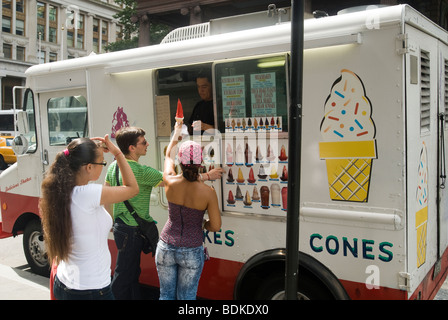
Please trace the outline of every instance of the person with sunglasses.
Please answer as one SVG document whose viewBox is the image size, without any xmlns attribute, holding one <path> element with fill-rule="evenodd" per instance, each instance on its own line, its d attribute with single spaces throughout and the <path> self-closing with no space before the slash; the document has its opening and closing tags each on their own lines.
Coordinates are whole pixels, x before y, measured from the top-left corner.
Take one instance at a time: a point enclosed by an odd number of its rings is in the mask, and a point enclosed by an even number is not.
<svg viewBox="0 0 448 320">
<path fill-rule="evenodd" d="M 112 281 L 112 288 L 114 295 L 117 300 L 137 300 L 141 298 L 140 286 L 138 280 L 141 272 L 140 263 L 141 254 L 145 243 L 139 229 L 138 224 L 127 207 L 124 202 L 114 204 L 113 208 L 114 224 L 113 229 L 115 242 L 117 246 L 118 252 L 117 260 Z M 150 214 L 150 198 L 153 187 L 163 186 L 163 173 L 149 166 L 139 163 L 139 159 L 147 154 L 149 144 L 145 138 L 145 132 L 142 128 L 136 127 L 124 127 L 116 132 L 116 142 L 122 152 L 125 156 L 137 180 L 140 191 L 138 195 L 129 200 L 129 203 L 138 215 L 139 217 L 148 222 L 154 221 Z M 116 162 L 113 162 L 108 168 L 105 181 L 105 185 L 110 186 L 117 186 L 116 167 Z M 119 179 L 121 185 L 121 168 L 120 166 Z M 112 213 L 111 208 L 106 208 Z"/>
<path fill-rule="evenodd" d="M 39 205 L 44 235 L 49 261 L 57 265 L 53 286 L 54 297 L 59 300 L 77 300 L 114 299 L 111 287 L 111 257 L 108 245 L 108 238 L 109 232 L 112 227 L 112 218 L 103 206 L 109 204 L 124 201 L 137 195 L 139 191 L 137 181 L 128 163 L 119 148 L 112 143 L 107 135 L 103 138 L 79 138 L 74 140 L 62 151 L 57 154 L 42 183 L 42 194 Z M 104 152 L 111 152 L 115 157 L 122 173 L 122 186 L 118 187 L 105 186 L 101 184 L 89 183 L 99 179 L 103 169 L 107 164 L 104 160 Z"/>
</svg>

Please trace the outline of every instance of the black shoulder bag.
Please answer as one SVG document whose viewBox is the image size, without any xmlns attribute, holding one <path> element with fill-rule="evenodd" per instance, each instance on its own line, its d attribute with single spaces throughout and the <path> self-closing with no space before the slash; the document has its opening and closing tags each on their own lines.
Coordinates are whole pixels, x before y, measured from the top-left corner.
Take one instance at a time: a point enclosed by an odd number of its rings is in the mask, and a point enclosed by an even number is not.
<svg viewBox="0 0 448 320">
<path fill-rule="evenodd" d="M 152 253 L 152 256 L 154 256 L 159 238 L 159 233 L 156 225 L 154 221 L 149 222 L 141 218 L 134 209 L 127 199 L 124 203 L 134 219 L 137 223 L 139 228 L 140 233 L 144 240 L 144 244 L 142 250 L 145 254 Z M 120 185 L 119 180 L 119 168 L 117 163 L 115 173 L 117 185 L 118 186 Z"/>
</svg>

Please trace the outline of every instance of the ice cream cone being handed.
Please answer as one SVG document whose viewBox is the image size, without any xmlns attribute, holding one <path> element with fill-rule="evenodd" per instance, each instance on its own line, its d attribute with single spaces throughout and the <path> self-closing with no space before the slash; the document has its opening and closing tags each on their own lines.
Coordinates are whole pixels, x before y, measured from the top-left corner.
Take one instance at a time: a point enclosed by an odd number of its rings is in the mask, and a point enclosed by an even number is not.
<svg viewBox="0 0 448 320">
<path fill-rule="evenodd" d="M 176 117 L 175 115 L 176 124 L 180 124 L 181 126 L 181 132 L 182 136 L 187 135 L 188 135 L 188 130 L 187 126 L 183 124 L 183 122 L 184 118 L 182 105 L 180 99 L 178 99 L 177 106 Z"/>
</svg>

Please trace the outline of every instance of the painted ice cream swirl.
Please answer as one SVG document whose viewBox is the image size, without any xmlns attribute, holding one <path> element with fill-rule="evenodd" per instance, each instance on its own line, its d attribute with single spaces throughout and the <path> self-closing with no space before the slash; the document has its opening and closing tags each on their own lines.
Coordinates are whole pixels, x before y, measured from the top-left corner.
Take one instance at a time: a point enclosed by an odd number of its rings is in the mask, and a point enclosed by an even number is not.
<svg viewBox="0 0 448 320">
<path fill-rule="evenodd" d="M 418 171 L 418 183 L 416 195 L 418 209 L 420 209 L 427 206 L 428 194 L 428 178 L 427 157 L 427 153 L 426 146 L 424 143 L 421 150 Z"/>
<path fill-rule="evenodd" d="M 372 117 L 372 111 L 371 104 L 366 95 L 364 85 L 358 76 L 350 70 L 343 69 L 339 78 L 334 83 L 331 89 L 331 92 L 326 101 L 324 109 L 325 115 L 321 125 L 321 133 L 325 141 L 331 142 L 338 141 L 360 141 L 371 140 L 375 138 L 375 125 Z"/>
</svg>

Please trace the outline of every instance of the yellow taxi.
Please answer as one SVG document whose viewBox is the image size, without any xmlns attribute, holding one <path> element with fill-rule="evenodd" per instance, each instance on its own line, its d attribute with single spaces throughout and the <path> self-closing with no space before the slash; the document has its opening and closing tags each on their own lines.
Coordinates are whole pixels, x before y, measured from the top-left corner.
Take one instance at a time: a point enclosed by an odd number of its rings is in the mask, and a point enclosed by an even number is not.
<svg viewBox="0 0 448 320">
<path fill-rule="evenodd" d="M 14 138 L 15 137 L 7 135 L 9 136 L 0 136 L 0 170 L 3 170 L 7 168 L 9 164 L 14 164 L 17 160 L 16 156 L 12 149 L 12 143 Z"/>
</svg>

